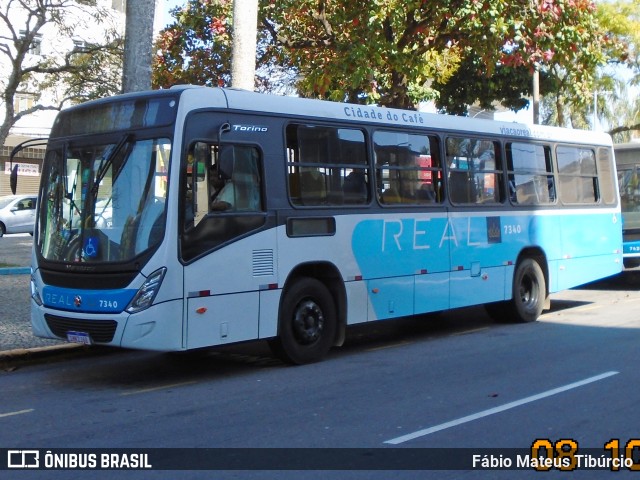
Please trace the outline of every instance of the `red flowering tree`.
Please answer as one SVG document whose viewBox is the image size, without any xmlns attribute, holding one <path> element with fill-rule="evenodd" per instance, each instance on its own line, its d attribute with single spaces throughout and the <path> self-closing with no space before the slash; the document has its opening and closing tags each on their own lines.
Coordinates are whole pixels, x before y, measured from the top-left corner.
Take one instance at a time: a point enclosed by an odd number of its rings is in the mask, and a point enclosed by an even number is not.
<svg viewBox="0 0 640 480">
<path fill-rule="evenodd" d="M 415 108 L 422 101 L 435 99 L 443 110 L 464 114 L 467 105 L 480 101 L 488 106 L 497 101 L 517 110 L 525 104 L 523 97 L 530 93 L 531 74 L 535 65 L 546 74 L 544 85 L 553 88 L 554 69 L 561 71 L 577 95 L 586 95 L 596 67 L 603 59 L 603 36 L 596 21 L 594 4 L 589 0 L 377 0 L 358 2 L 343 0 L 261 0 L 258 65 L 279 66 L 295 74 L 295 87 L 300 95 L 336 100 L 379 104 L 404 108 Z M 228 84 L 230 75 L 231 0 L 191 0 L 185 9 L 174 9 L 175 23 L 164 31 L 158 45 L 154 81 L 158 87 L 187 82 L 209 85 Z M 263 85 L 270 90 L 272 74 L 263 74 Z"/>
<path fill-rule="evenodd" d="M 184 8 L 177 7 L 170 12 L 176 20 L 162 31 L 156 43 L 156 52 L 153 69 L 152 82 L 154 86 L 167 88 L 175 84 L 190 83 L 211 86 L 223 86 L 229 84 L 231 67 L 231 42 L 230 29 L 232 9 L 232 1 L 206 1 L 190 0 Z"/>
<path fill-rule="evenodd" d="M 440 98 L 439 103 L 445 110 L 455 111 L 477 100 L 490 104 L 493 100 L 506 101 L 514 108 L 514 97 L 529 93 L 530 81 L 524 82 L 535 66 L 546 72 L 551 64 L 558 67 L 572 77 L 576 94 L 582 94 L 587 90 L 596 66 L 602 61 L 602 35 L 595 19 L 595 5 L 589 0 L 410 0 L 374 0 L 367 2 L 300 0 L 280 0 L 266 3 L 263 9 L 264 21 L 284 53 L 302 74 L 298 87 L 303 94 L 341 100 L 345 98 L 413 109 L 422 100 Z M 441 96 L 444 84 L 448 86 L 446 99 Z M 519 92 L 512 91 L 514 76 Z M 464 76 L 455 75 L 463 65 Z M 487 88 L 477 89 L 479 81 Z M 483 96 L 474 97 L 474 90 Z"/>
</svg>

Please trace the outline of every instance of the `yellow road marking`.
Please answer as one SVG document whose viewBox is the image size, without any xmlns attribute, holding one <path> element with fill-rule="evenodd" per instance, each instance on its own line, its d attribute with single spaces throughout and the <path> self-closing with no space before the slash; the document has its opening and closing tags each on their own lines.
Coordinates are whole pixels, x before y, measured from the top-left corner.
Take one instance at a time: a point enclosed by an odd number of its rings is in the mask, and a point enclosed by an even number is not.
<svg viewBox="0 0 640 480">
<path fill-rule="evenodd" d="M 404 346 L 414 343 L 415 342 L 409 341 L 403 341 L 405 342 L 400 342 L 395 344 L 379 346 L 380 347 L 375 347 L 367 349 L 366 351 L 375 351 L 393 348 Z"/>
<path fill-rule="evenodd" d="M 121 396 L 126 396 L 139 394 L 152 392 L 157 391 L 189 385 L 197 383 L 196 381 L 187 381 L 189 382 L 184 382 L 147 388 L 120 393 Z"/>
<path fill-rule="evenodd" d="M 457 336 L 469 334 L 487 330 L 490 328 L 488 327 L 478 327 L 480 328 L 471 329 L 452 333 L 451 336 Z"/>
</svg>

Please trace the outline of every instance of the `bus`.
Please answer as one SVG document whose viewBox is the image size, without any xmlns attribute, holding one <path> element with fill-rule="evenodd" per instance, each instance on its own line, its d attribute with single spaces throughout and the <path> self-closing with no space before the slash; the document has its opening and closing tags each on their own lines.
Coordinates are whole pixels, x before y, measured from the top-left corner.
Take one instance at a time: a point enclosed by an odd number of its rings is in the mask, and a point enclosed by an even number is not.
<svg viewBox="0 0 640 480">
<path fill-rule="evenodd" d="M 60 112 L 51 131 L 42 170 L 32 259 L 31 320 L 34 335 L 74 342 L 160 351 L 183 351 L 261 339 L 267 340 L 275 354 L 294 365 L 317 361 L 344 342 L 347 326 L 482 304 L 494 318 L 518 322 L 534 322 L 549 303 L 549 294 L 615 274 L 622 270 L 621 214 L 612 142 L 607 134 L 254 93 L 232 89 L 180 86 L 165 90 L 128 94 L 85 103 Z"/>
<path fill-rule="evenodd" d="M 634 268 L 640 266 L 640 181 L 639 173 L 640 161 L 640 143 L 626 143 L 622 144 L 615 144 L 614 147 L 621 201 L 621 208 L 623 224 L 623 260 L 625 268 Z"/>
</svg>

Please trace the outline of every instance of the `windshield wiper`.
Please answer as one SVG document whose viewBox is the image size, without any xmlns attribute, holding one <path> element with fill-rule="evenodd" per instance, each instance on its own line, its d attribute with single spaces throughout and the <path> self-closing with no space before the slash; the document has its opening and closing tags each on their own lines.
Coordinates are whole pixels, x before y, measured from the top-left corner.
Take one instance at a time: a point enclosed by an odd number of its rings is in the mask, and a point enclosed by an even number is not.
<svg viewBox="0 0 640 480">
<path fill-rule="evenodd" d="M 128 133 L 123 136 L 115 147 L 111 151 L 107 156 L 108 157 L 102 159 L 99 167 L 95 177 L 92 189 L 92 196 L 95 197 L 100 183 L 104 178 L 107 172 L 113 163 L 113 161 L 123 148 L 127 144 L 128 144 L 132 136 L 132 135 Z M 117 174 L 114 173 L 113 177 L 117 179 Z"/>
</svg>

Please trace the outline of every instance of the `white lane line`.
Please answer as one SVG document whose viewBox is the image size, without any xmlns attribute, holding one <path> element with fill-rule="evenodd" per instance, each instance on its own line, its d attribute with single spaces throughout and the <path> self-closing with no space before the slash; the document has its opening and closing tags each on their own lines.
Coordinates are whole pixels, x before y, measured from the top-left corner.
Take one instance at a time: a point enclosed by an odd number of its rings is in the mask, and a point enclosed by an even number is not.
<svg viewBox="0 0 640 480">
<path fill-rule="evenodd" d="M 17 415 L 33 412 L 35 410 L 33 409 L 27 409 L 23 410 L 5 413 L 0 413 L 0 418 L 2 418 Z"/>
<path fill-rule="evenodd" d="M 547 391 L 496 407 L 441 424 L 436 426 L 421 430 L 386 441 L 383 443 L 396 445 L 449 428 L 473 421 L 490 415 L 498 413 L 529 403 L 554 395 L 589 384 L 618 374 L 619 372 L 615 371 L 611 371 Z"/>
</svg>

